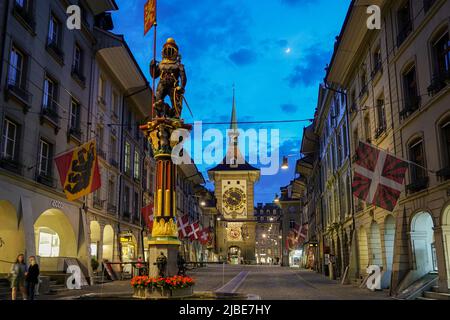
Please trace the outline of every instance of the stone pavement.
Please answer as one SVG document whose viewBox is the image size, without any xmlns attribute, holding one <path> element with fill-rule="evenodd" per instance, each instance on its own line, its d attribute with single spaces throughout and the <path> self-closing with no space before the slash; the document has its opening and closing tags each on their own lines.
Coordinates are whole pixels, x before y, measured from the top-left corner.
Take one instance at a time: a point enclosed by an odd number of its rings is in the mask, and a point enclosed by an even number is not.
<svg viewBox="0 0 450 320">
<path fill-rule="evenodd" d="M 195 287 L 196 292 L 231 292 L 247 295 L 256 295 L 263 299 L 286 300 L 379 300 L 390 299 L 386 291 L 373 292 L 350 285 L 342 285 L 337 281 L 333 281 L 322 275 L 308 270 L 288 268 L 284 268 L 277 266 L 256 266 L 208 265 L 208 266 L 190 271 L 188 275 L 193 276 L 197 283 Z M 78 299 L 81 295 L 90 294 L 101 295 L 109 299 L 127 299 L 132 297 L 132 291 L 129 280 L 111 282 L 83 288 L 82 290 L 63 290 L 54 295 L 39 296 L 36 300 L 59 300 Z"/>
</svg>

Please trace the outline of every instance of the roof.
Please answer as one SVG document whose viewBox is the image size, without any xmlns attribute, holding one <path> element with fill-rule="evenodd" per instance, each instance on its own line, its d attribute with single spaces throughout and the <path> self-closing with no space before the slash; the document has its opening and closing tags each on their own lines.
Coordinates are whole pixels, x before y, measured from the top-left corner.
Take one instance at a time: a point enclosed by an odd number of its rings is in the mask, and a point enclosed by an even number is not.
<svg viewBox="0 0 450 320">
<path fill-rule="evenodd" d="M 233 91 L 233 100 L 230 125 L 230 130 L 229 134 L 230 138 L 226 155 L 220 164 L 207 171 L 209 172 L 226 171 L 230 171 L 234 172 L 239 171 L 260 171 L 260 169 L 254 167 L 247 162 L 243 156 L 238 146 L 238 137 L 239 135 L 237 123 L 236 106 L 235 101 L 234 88 Z M 227 163 L 227 159 L 237 159 L 237 163 L 238 164 L 234 165 Z"/>
</svg>

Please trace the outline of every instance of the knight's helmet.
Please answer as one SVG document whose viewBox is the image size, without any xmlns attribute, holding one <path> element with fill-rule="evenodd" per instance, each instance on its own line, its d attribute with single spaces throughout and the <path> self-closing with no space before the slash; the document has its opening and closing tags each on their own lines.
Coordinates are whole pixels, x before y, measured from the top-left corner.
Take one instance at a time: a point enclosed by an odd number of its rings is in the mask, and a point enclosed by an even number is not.
<svg viewBox="0 0 450 320">
<path fill-rule="evenodd" d="M 179 55 L 178 52 L 178 47 L 174 39 L 169 37 L 163 47 L 162 54 L 163 59 L 173 62 L 177 61 Z"/>
</svg>

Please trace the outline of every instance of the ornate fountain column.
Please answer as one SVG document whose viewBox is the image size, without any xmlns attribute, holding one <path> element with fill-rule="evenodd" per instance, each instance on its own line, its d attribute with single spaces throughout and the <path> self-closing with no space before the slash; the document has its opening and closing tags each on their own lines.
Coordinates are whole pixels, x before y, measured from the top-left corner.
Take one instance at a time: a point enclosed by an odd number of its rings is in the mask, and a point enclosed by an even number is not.
<svg viewBox="0 0 450 320">
<path fill-rule="evenodd" d="M 163 118 L 157 118 L 140 127 L 144 134 L 151 144 L 156 164 L 156 180 L 154 198 L 154 213 L 152 234 L 149 244 L 149 276 L 158 276 L 159 271 L 155 263 L 157 258 L 161 252 L 167 257 L 167 266 L 165 272 L 165 276 L 171 276 L 176 275 L 178 271 L 177 262 L 177 256 L 179 249 L 181 243 L 178 238 L 178 232 L 176 218 L 176 182 L 177 166 L 173 163 L 173 159 L 178 155 L 172 155 L 172 149 L 179 141 L 170 142 L 170 137 L 175 130 L 184 129 L 191 130 L 191 126 L 184 124 L 183 120 L 175 118 Z"/>
</svg>

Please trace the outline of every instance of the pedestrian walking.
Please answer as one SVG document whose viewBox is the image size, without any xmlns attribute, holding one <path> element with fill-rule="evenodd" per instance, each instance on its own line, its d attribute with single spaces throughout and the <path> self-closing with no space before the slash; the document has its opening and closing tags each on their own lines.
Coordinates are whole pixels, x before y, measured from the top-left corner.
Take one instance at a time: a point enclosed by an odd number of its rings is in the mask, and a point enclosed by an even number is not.
<svg viewBox="0 0 450 320">
<path fill-rule="evenodd" d="M 28 298 L 28 300 L 34 300 L 35 294 L 35 289 L 39 281 L 39 267 L 34 256 L 30 256 L 32 257 L 29 257 L 29 264 L 25 279 L 26 281 L 26 290 Z"/>
<path fill-rule="evenodd" d="M 25 286 L 25 278 L 27 270 L 27 267 L 25 262 L 25 258 L 23 254 L 18 254 L 16 261 L 12 266 L 10 272 L 11 290 L 11 294 L 12 300 L 16 300 L 17 296 L 17 291 L 19 291 L 22 295 L 23 300 L 26 300 L 27 298 Z"/>
</svg>

